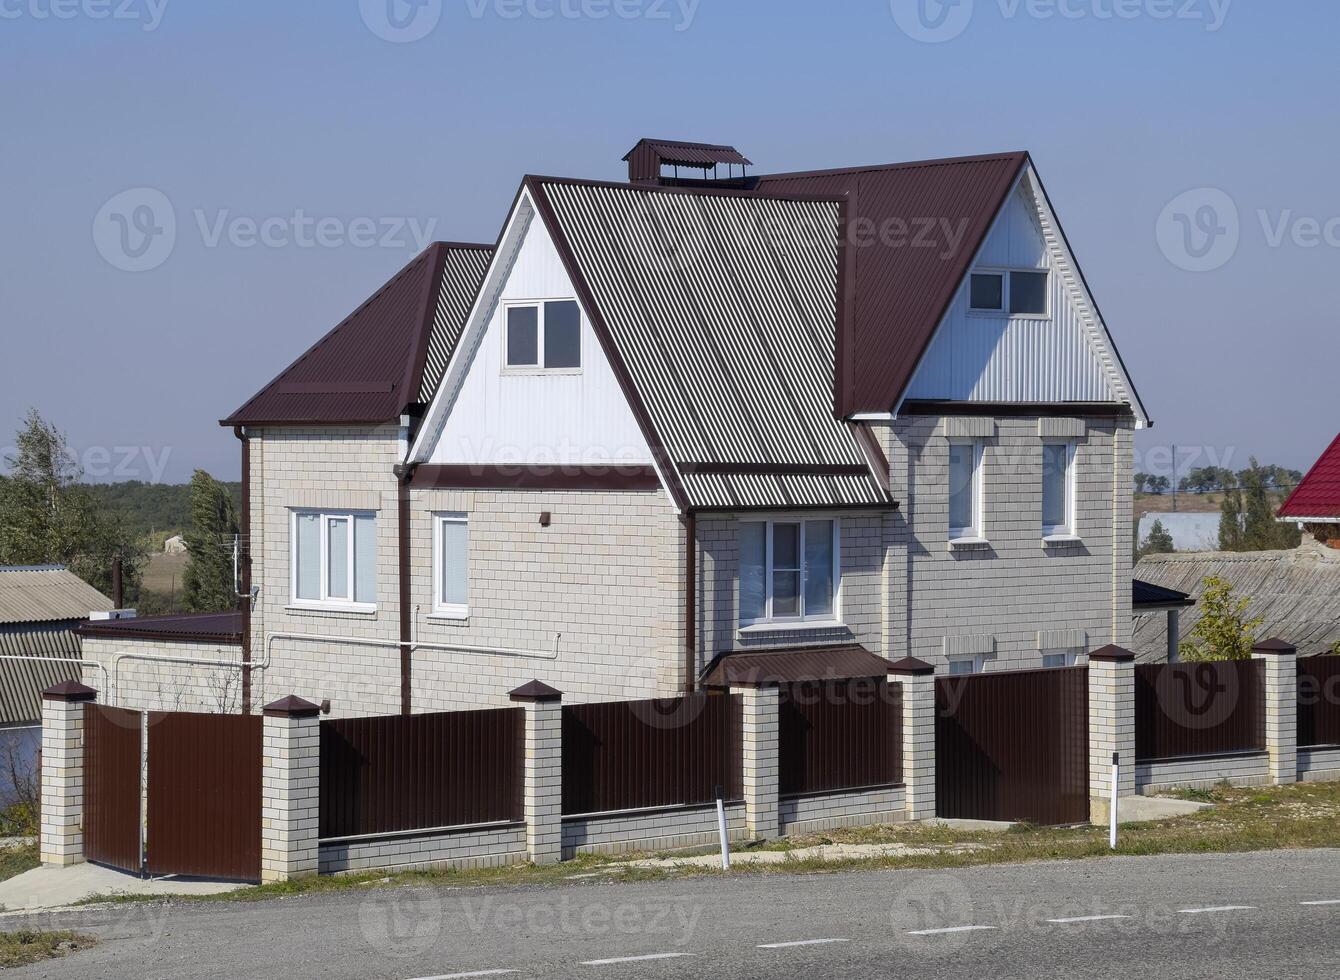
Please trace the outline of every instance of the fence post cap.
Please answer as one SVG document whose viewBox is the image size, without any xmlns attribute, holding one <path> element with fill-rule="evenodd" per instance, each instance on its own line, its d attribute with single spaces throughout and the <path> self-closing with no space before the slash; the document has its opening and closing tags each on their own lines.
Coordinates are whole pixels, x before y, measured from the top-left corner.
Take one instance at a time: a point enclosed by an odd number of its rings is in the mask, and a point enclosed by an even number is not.
<svg viewBox="0 0 1340 980">
<path fill-rule="evenodd" d="M 96 699 L 97 691 L 77 681 L 68 680 L 48 688 L 42 692 L 42 699 L 61 702 L 90 702 Z"/>
<path fill-rule="evenodd" d="M 1296 647 L 1279 638 L 1271 638 L 1254 645 L 1253 651 L 1259 653 L 1273 655 L 1292 655 L 1297 653 Z"/>
<path fill-rule="evenodd" d="M 889 675 L 922 676 L 934 674 L 935 670 L 933 665 L 917 658 L 907 657 L 889 664 L 888 671 Z"/>
<path fill-rule="evenodd" d="M 1090 661 L 1115 662 L 1121 663 L 1134 661 L 1136 657 L 1135 653 L 1114 644 L 1110 644 L 1090 653 L 1088 657 Z"/>
<path fill-rule="evenodd" d="M 263 711 L 264 716 L 278 718 L 306 718 L 319 716 L 321 712 L 320 706 L 295 695 L 290 695 L 264 706 Z"/>
<path fill-rule="evenodd" d="M 528 703 L 553 703 L 561 701 L 562 695 L 560 691 L 538 680 L 532 681 L 510 692 L 509 697 L 513 702 Z"/>
</svg>

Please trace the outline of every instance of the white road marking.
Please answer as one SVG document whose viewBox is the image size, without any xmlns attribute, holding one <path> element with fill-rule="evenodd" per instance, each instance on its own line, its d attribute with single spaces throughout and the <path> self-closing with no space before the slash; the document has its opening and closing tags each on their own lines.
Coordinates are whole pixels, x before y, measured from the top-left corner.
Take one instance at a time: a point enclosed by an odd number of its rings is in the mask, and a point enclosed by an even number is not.
<svg viewBox="0 0 1340 980">
<path fill-rule="evenodd" d="M 1199 914 L 1223 912 L 1243 910 L 1252 910 L 1256 907 L 1246 906 L 1219 906 L 1217 907 L 1193 908 L 1181 909 L 1177 912 L 1184 914 Z"/>
<path fill-rule="evenodd" d="M 583 961 L 581 965 L 587 965 L 594 966 L 670 959 L 688 957 L 694 955 L 689 953 L 660 953 L 626 957 L 604 959 L 588 961 Z"/>
<path fill-rule="evenodd" d="M 505 969 L 497 969 L 493 970 L 485 970 L 470 972 L 457 973 L 446 975 L 441 975 L 430 977 L 418 978 L 418 980 L 466 980 L 466 978 L 471 978 L 497 976 L 517 973 L 517 970 Z"/>
<path fill-rule="evenodd" d="M 1133 916 L 1118 914 L 1109 914 L 1105 915 L 1096 915 L 1066 918 L 1059 918 L 1046 920 L 1047 922 L 1057 924 L 1064 924 L 1123 919 L 1129 919 Z"/>
<path fill-rule="evenodd" d="M 760 949 L 782 949 L 818 945 L 841 943 L 845 943 L 850 940 L 843 938 L 826 938 L 822 939 L 816 939 L 766 944 L 761 944 L 756 947 Z"/>
<path fill-rule="evenodd" d="M 924 936 L 981 931 L 994 931 L 997 927 L 970 925 L 966 926 L 932 929 L 911 931 L 906 934 L 910 935 Z"/>
<path fill-rule="evenodd" d="M 1298 903 L 1303 906 L 1323 906 L 1340 905 L 1340 900 L 1323 900 L 1319 901 L 1307 901 Z"/>
</svg>

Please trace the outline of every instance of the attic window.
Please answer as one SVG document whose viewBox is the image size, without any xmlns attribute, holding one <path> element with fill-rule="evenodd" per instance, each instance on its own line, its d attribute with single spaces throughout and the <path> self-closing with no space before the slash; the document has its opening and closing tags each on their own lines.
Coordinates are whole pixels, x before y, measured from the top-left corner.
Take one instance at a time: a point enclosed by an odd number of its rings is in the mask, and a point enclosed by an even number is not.
<svg viewBox="0 0 1340 980">
<path fill-rule="evenodd" d="M 571 300 L 513 304 L 506 307 L 506 326 L 504 344 L 504 363 L 507 370 L 517 372 L 556 371 L 572 372 L 581 370 L 581 320 L 578 304 Z"/>
<path fill-rule="evenodd" d="M 977 313 L 1008 313 L 1012 316 L 1025 316 L 1042 317 L 1048 315 L 1048 293 L 1049 275 L 1046 270 L 992 270 L 972 273 L 970 284 L 970 311 Z"/>
</svg>

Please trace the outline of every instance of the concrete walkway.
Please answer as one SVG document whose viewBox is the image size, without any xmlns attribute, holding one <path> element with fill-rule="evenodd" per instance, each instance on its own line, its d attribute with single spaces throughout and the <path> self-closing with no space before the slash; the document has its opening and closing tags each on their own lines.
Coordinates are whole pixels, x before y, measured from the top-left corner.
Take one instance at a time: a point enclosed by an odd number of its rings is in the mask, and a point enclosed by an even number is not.
<svg viewBox="0 0 1340 980">
<path fill-rule="evenodd" d="M 897 843 L 877 844 L 829 844 L 783 851 L 774 850 L 732 851 L 731 858 L 733 864 L 770 864 L 804 860 L 839 861 L 928 855 L 976 850 L 982 845 L 969 844 L 941 846 L 914 846 Z M 638 860 L 626 862 L 628 866 L 641 868 L 710 867 L 720 866 L 720 853 L 690 856 Z"/>
<path fill-rule="evenodd" d="M 123 872 L 87 863 L 63 867 L 41 866 L 0 882 L 0 908 L 7 912 L 48 910 L 68 907 L 89 899 L 122 895 L 202 895 L 223 893 L 251 886 L 236 883 L 169 878 L 142 879 Z"/>
</svg>

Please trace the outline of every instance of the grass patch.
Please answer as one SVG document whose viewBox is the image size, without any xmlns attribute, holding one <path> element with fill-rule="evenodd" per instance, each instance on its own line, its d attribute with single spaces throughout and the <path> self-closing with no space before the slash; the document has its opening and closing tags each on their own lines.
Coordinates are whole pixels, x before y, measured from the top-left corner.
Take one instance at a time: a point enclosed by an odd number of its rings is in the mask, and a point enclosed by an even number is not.
<svg viewBox="0 0 1340 980">
<path fill-rule="evenodd" d="M 40 865 L 39 849 L 36 843 L 9 848 L 0 849 L 0 880 L 6 880 Z"/>
<path fill-rule="evenodd" d="M 0 967 L 9 968 L 27 965 L 64 956 L 94 946 L 97 941 L 94 937 L 68 931 L 44 932 L 33 930 L 23 930 L 14 932 L 0 932 Z"/>
</svg>

